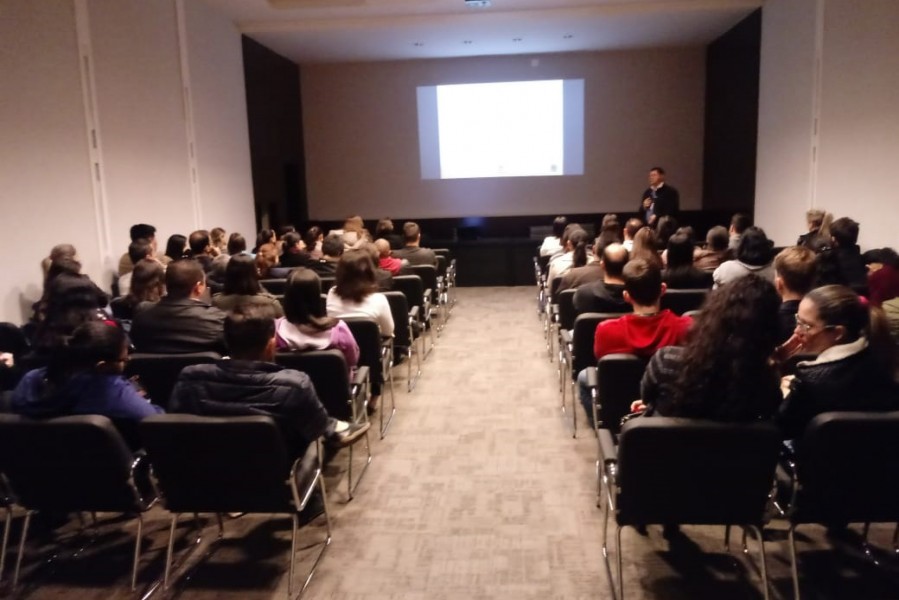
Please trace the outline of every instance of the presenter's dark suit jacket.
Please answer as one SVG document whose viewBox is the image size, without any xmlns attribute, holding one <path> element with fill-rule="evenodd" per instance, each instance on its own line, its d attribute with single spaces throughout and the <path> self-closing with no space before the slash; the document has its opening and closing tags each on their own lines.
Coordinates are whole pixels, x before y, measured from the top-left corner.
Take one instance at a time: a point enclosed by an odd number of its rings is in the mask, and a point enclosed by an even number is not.
<svg viewBox="0 0 899 600">
<path fill-rule="evenodd" d="M 666 184 L 656 190 L 655 195 L 653 213 L 659 218 L 666 216 L 676 216 L 679 211 L 679 194 L 677 190 L 666 183 Z M 647 188 L 642 195 L 639 213 L 645 217 L 646 211 L 642 204 L 642 199 L 653 196 L 652 188 Z"/>
<path fill-rule="evenodd" d="M 141 303 L 135 311 L 130 335 L 137 352 L 158 353 L 186 353 L 210 351 L 227 354 L 223 328 L 225 316 L 224 312 L 204 302 L 190 299 L 170 299 L 166 297 L 156 303 Z"/>
</svg>

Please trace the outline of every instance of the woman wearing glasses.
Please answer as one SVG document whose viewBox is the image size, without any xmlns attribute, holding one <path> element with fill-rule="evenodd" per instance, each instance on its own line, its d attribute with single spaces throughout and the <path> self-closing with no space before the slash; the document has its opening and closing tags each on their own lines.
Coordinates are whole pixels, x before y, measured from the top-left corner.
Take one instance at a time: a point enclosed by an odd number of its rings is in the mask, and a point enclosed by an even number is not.
<svg viewBox="0 0 899 600">
<path fill-rule="evenodd" d="M 807 424 L 818 414 L 831 411 L 885 411 L 899 409 L 899 388 L 896 383 L 895 346 L 890 338 L 882 310 L 870 307 L 847 286 L 829 285 L 812 290 L 801 301 L 798 309 L 794 334 L 780 350 L 781 354 L 799 352 L 818 355 L 814 360 L 798 363 L 795 376 L 784 379 L 785 399 L 779 411 L 778 420 L 788 439 L 800 437 Z"/>
</svg>

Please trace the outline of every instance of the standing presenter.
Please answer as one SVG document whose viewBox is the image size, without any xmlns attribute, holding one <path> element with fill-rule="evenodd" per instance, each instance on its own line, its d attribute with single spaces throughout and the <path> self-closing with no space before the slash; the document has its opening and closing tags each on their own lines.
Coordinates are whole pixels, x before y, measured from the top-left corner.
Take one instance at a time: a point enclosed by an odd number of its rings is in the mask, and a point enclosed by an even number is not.
<svg viewBox="0 0 899 600">
<path fill-rule="evenodd" d="M 665 183 L 665 170 L 660 167 L 653 167 L 649 172 L 649 187 L 643 192 L 640 212 L 645 218 L 647 224 L 654 227 L 659 218 L 666 216 L 676 216 L 679 210 L 679 193 L 675 188 Z"/>
</svg>

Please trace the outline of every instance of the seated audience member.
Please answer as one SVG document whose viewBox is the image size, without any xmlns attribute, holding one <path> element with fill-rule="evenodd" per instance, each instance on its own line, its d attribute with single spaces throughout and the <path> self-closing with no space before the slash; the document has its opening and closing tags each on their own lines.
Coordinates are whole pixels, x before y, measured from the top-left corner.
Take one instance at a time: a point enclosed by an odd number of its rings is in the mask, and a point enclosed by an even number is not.
<svg viewBox="0 0 899 600">
<path fill-rule="evenodd" d="M 404 267 L 408 263 L 400 259 L 391 256 L 391 247 L 390 243 L 387 239 L 379 238 L 373 243 L 378 251 L 378 267 L 389 272 L 392 275 L 400 275 Z"/>
<path fill-rule="evenodd" d="M 663 273 L 663 278 L 668 288 L 675 289 L 688 289 L 711 288 L 713 281 L 711 272 L 699 269 L 694 266 L 693 258 L 695 245 L 691 236 L 686 231 L 680 231 L 669 238 L 667 249 L 667 267 Z"/>
<path fill-rule="evenodd" d="M 279 262 L 279 251 L 276 243 L 266 243 L 257 249 L 255 256 L 255 263 L 259 278 L 262 279 L 276 278 L 277 272 L 272 271 L 278 268 Z"/>
<path fill-rule="evenodd" d="M 622 229 L 615 213 L 605 215 L 601 224 L 600 232 L 594 241 L 594 245 L 604 248 L 613 243 L 623 243 L 622 233 Z"/>
<path fill-rule="evenodd" d="M 587 253 L 586 248 L 589 241 L 589 235 L 585 230 L 578 227 L 569 233 L 566 238 L 565 253 L 562 255 L 550 261 L 547 276 L 547 280 L 552 287 L 552 281 L 566 274 L 570 269 L 586 265 L 587 261 Z"/>
<path fill-rule="evenodd" d="M 343 240 L 345 246 L 345 250 L 358 249 L 362 243 L 371 241 L 371 236 L 364 226 L 364 222 L 361 216 L 355 215 L 345 220 L 342 232 Z"/>
<path fill-rule="evenodd" d="M 645 226 L 638 231 L 634 237 L 633 249 L 629 253 L 630 259 L 640 258 L 655 263 L 662 269 L 662 263 L 659 254 L 659 239 L 652 228 Z"/>
<path fill-rule="evenodd" d="M 708 271 L 713 271 L 724 262 L 730 258 L 730 253 L 728 249 L 729 239 L 728 232 L 726 228 L 722 226 L 714 226 L 708 232 L 706 238 L 706 249 L 697 248 L 694 252 L 694 266 L 700 269 Z"/>
<path fill-rule="evenodd" d="M 319 277 L 309 269 L 300 267 L 294 270 L 289 276 L 283 302 L 285 315 L 275 321 L 276 341 L 278 350 L 304 351 L 336 348 L 343 353 L 348 367 L 353 368 L 358 364 L 359 348 L 349 328 L 344 321 L 327 316 L 321 300 L 321 285 Z"/>
<path fill-rule="evenodd" d="M 874 307 L 869 308 L 854 291 L 845 286 L 831 285 L 813 289 L 802 299 L 798 310 L 794 337 L 784 345 L 791 350 L 818 355 L 815 360 L 798 363 L 795 376 L 783 378 L 788 390 L 777 417 L 787 439 L 800 438 L 806 426 L 818 414 L 831 411 L 886 411 L 899 409 L 899 391 L 895 378 L 895 346 L 890 338 L 882 312 Z"/>
<path fill-rule="evenodd" d="M 602 253 L 606 246 L 601 246 L 596 243 L 594 243 L 592 256 L 581 266 L 574 266 L 561 276 L 561 279 L 557 289 L 557 293 L 561 292 L 568 289 L 575 289 L 586 284 L 602 280 L 604 273 L 601 260 Z M 578 265 L 584 262 L 580 256 L 574 256 L 573 265 Z M 576 247 L 575 254 L 581 251 Z M 586 254 L 586 247 L 583 252 Z"/>
<path fill-rule="evenodd" d="M 385 239 L 389 244 L 390 249 L 395 250 L 401 249 L 404 245 L 403 238 L 395 232 L 394 225 L 391 219 L 385 218 L 378 221 L 375 231 L 375 239 Z"/>
<path fill-rule="evenodd" d="M 247 250 L 247 244 L 246 240 L 242 234 L 235 232 L 229 236 L 227 247 L 227 253 L 229 256 L 233 256 L 241 254 L 250 255 L 250 254 Z"/>
<path fill-rule="evenodd" d="M 813 240 L 819 237 L 829 241 L 830 237 L 830 226 L 833 220 L 833 216 L 829 213 L 821 209 L 809 209 L 806 214 L 807 232 L 800 235 L 797 241 L 797 245 L 802 246 L 810 246 Z"/>
<path fill-rule="evenodd" d="M 70 415 L 97 414 L 116 420 L 140 420 L 148 416 L 164 412 L 161 408 L 150 403 L 132 382 L 122 376 L 128 357 L 128 342 L 124 331 L 118 326 L 100 321 L 83 322 L 73 333 L 70 339 L 54 353 L 49 366 L 28 372 L 15 389 L 12 400 L 13 412 L 34 418 L 49 418 Z"/>
<path fill-rule="evenodd" d="M 630 252 L 632 251 L 634 243 L 634 238 L 637 233 L 644 225 L 640 219 L 636 218 L 631 218 L 625 223 L 624 232 L 624 237 L 623 246 Z"/>
<path fill-rule="evenodd" d="M 622 274 L 625 265 L 628 261 L 628 253 L 621 244 L 611 244 L 604 249 L 600 263 L 605 276 L 600 280 L 578 287 L 573 298 L 574 307 L 578 314 L 588 312 L 613 313 L 631 312 L 632 307 L 624 298 L 624 282 Z"/>
<path fill-rule="evenodd" d="M 561 239 L 564 232 L 568 224 L 568 219 L 564 216 L 557 216 L 554 220 L 552 226 L 552 235 L 545 237 L 539 249 L 539 256 L 552 256 L 560 253 L 564 251 Z"/>
<path fill-rule="evenodd" d="M 549 257 L 547 271 L 547 281 L 552 280 L 548 273 L 551 273 L 552 265 L 561 259 L 563 260 L 570 261 L 572 257 L 569 255 L 572 251 L 571 244 L 569 244 L 569 236 L 576 231 L 584 229 L 579 224 L 575 223 L 569 223 L 565 228 L 560 238 L 560 243 L 561 247 L 559 251 Z"/>
<path fill-rule="evenodd" d="M 59 244 L 52 248 L 49 255 L 41 261 L 43 279 L 46 280 L 50 267 L 55 260 L 66 258 L 77 262 L 77 252 L 74 246 L 70 244 Z"/>
<path fill-rule="evenodd" d="M 732 216 L 729 232 L 729 240 L 728 249 L 735 252 L 738 247 L 743 234 L 751 225 L 751 221 L 748 215 L 741 213 L 737 213 Z"/>
<path fill-rule="evenodd" d="M 155 260 L 152 247 L 147 240 L 140 239 L 130 243 L 128 253 L 133 265 L 137 265 L 140 261 L 146 259 Z M 118 287 L 120 296 L 125 296 L 129 294 L 130 290 L 133 272 L 133 266 L 131 270 L 118 278 Z"/>
<path fill-rule="evenodd" d="M 317 438 L 324 436 L 327 443 L 338 447 L 349 445 L 368 430 L 370 423 L 352 424 L 330 417 L 321 403 L 310 378 L 304 373 L 274 364 L 276 348 L 274 321 L 268 310 L 261 307 L 245 306 L 227 316 L 224 327 L 230 358 L 215 363 L 189 366 L 183 369 L 174 387 L 170 402 L 173 411 L 209 416 L 233 416 L 246 415 L 271 416 L 277 423 L 292 457 L 300 457 Z"/>
<path fill-rule="evenodd" d="M 778 344 L 783 343 L 790 339 L 796 327 L 796 316 L 801 299 L 812 289 L 816 280 L 816 272 L 817 266 L 815 254 L 805 246 L 794 246 L 783 249 L 775 258 L 774 263 L 775 278 L 774 283 L 782 301 L 778 314 L 779 331 L 778 338 Z"/>
<path fill-rule="evenodd" d="M 216 254 L 228 254 L 227 249 L 226 231 L 220 227 L 214 227 L 210 232 L 210 243 Z"/>
<path fill-rule="evenodd" d="M 171 263 L 166 271 L 165 279 L 167 295 L 155 304 L 143 304 L 138 306 L 133 317 L 130 335 L 137 351 L 145 353 L 184 353 L 210 351 L 225 353 L 223 328 L 225 313 L 204 301 L 206 290 L 205 275 L 199 263 L 191 258 Z"/>
<path fill-rule="evenodd" d="M 365 242 L 359 245 L 358 250 L 366 252 L 370 255 L 373 262 L 378 291 L 384 292 L 392 290 L 393 286 L 393 276 L 388 270 L 384 269 L 379 266 L 380 258 L 380 253 L 376 245 L 371 242 Z"/>
<path fill-rule="evenodd" d="M 150 303 L 157 303 L 165 293 L 165 269 L 159 261 L 150 258 L 146 258 L 139 261 L 131 274 L 131 286 L 128 294 L 114 301 L 111 305 L 113 316 L 119 319 L 131 320 L 138 305 L 145 302 Z"/>
<path fill-rule="evenodd" d="M 34 336 L 31 341 L 33 350 L 39 355 L 48 355 L 56 348 L 64 344 L 65 339 L 73 333 L 76 328 L 84 322 L 105 319 L 107 315 L 102 310 L 108 303 L 109 297 L 91 281 L 88 276 L 80 273 L 81 265 L 75 260 L 63 258 L 52 262 L 45 284 L 44 294 L 35 307 L 34 321 L 36 325 Z"/>
<path fill-rule="evenodd" d="M 895 344 L 899 345 L 899 298 L 894 298 L 894 299 L 883 302 L 882 306 L 890 333 Z"/>
<path fill-rule="evenodd" d="M 312 260 L 310 255 L 306 250 L 305 245 L 300 235 L 295 232 L 289 232 L 282 237 L 283 245 L 283 250 L 279 263 L 281 268 L 293 268 L 301 266 L 308 266 Z"/>
<path fill-rule="evenodd" d="M 311 226 L 306 232 L 303 237 L 304 242 L 312 260 L 314 261 L 322 258 L 322 246 L 324 238 L 324 234 L 322 230 L 319 226 Z"/>
<path fill-rule="evenodd" d="M 714 287 L 719 287 L 749 274 L 755 274 L 773 283 L 774 271 L 772 263 L 772 252 L 773 244 L 762 229 L 757 227 L 749 227 L 742 233 L 739 245 L 736 250 L 735 259 L 724 262 L 713 272 Z"/>
<path fill-rule="evenodd" d="M 634 409 L 645 407 L 647 415 L 711 419 L 723 421 L 750 421 L 772 417 L 782 398 L 771 359 L 777 342 L 777 315 L 780 299 L 773 285 L 760 277 L 748 275 L 710 293 L 700 313 L 689 330 L 683 346 L 671 346 L 660 349 L 649 362 L 641 384 L 642 402 L 635 403 Z"/>
<path fill-rule="evenodd" d="M 437 260 L 436 255 L 433 250 L 421 247 L 421 231 L 419 226 L 413 222 L 406 222 L 403 227 L 404 247 L 393 252 L 393 255 L 398 258 L 407 260 L 410 265 L 426 265 L 437 266 Z"/>
<path fill-rule="evenodd" d="M 658 242 L 661 248 L 667 246 L 668 239 L 678 230 L 678 223 L 674 217 L 667 215 L 658 219 L 656 229 L 655 229 Z"/>
<path fill-rule="evenodd" d="M 891 248 L 882 248 L 865 252 L 862 256 L 868 270 L 868 278 L 869 300 L 876 306 L 881 306 L 884 301 L 899 297 L 899 255 Z"/>
<path fill-rule="evenodd" d="M 343 239 L 339 236 L 330 235 L 322 242 L 322 256 L 318 261 L 311 264 L 310 268 L 314 271 L 321 277 L 335 277 L 339 261 L 344 252 Z"/>
<path fill-rule="evenodd" d="M 156 228 L 148 224 L 135 224 L 130 228 L 129 232 L 131 243 L 141 239 L 147 240 L 151 244 L 152 250 L 152 255 L 155 256 L 157 251 L 156 238 Z M 121 256 L 118 266 L 118 275 L 121 276 L 131 271 L 134 265 L 127 251 Z"/>
<path fill-rule="evenodd" d="M 162 264 L 166 266 L 174 261 L 183 259 L 189 256 L 189 249 L 187 245 L 187 238 L 180 234 L 173 234 L 167 240 L 165 253 L 161 259 Z"/>
<path fill-rule="evenodd" d="M 600 323 L 596 330 L 594 340 L 594 354 L 597 360 L 609 354 L 620 353 L 633 354 L 648 360 L 659 348 L 681 344 L 692 322 L 689 317 L 677 316 L 668 309 L 660 310 L 661 298 L 666 289 L 660 270 L 656 264 L 642 259 L 628 261 L 623 270 L 624 288 L 623 298 L 633 307 L 633 314 L 628 314 L 616 319 L 607 320 Z M 586 387 L 586 370 L 577 375 L 581 401 L 588 416 L 588 420 L 592 422 L 592 400 Z"/>
<path fill-rule="evenodd" d="M 833 279 L 821 283 L 846 285 L 857 292 L 867 294 L 867 269 L 862 258 L 857 242 L 860 224 L 847 217 L 834 220 L 831 226 L 831 259 L 835 268 Z"/>
<path fill-rule="evenodd" d="M 272 311 L 273 317 L 280 317 L 284 314 L 280 303 L 275 296 L 262 289 L 259 282 L 254 259 L 247 255 L 238 255 L 231 258 L 226 268 L 223 292 L 212 295 L 212 305 L 223 311 L 231 311 L 242 305 L 257 305 L 267 307 Z"/>
<path fill-rule="evenodd" d="M 188 243 L 191 257 L 202 267 L 205 273 L 209 273 L 212 268 L 213 258 L 214 260 L 213 251 L 210 241 L 209 232 L 205 230 L 198 230 L 191 233 L 188 239 Z"/>
</svg>

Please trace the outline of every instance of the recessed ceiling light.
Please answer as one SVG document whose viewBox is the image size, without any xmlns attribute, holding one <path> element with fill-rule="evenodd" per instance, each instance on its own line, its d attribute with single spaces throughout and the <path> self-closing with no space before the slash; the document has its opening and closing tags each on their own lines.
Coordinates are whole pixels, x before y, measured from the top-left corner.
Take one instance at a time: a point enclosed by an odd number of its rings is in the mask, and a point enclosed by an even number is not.
<svg viewBox="0 0 899 600">
<path fill-rule="evenodd" d="M 522 40 L 522 38 L 518 37 L 512 39 L 513 42 L 521 42 Z"/>
<path fill-rule="evenodd" d="M 473 8 L 486 8 L 491 6 L 491 0 L 465 0 L 466 6 Z"/>
<path fill-rule="evenodd" d="M 567 34 L 562 37 L 565 39 L 572 39 L 574 36 L 571 34 Z"/>
<path fill-rule="evenodd" d="M 413 46 L 420 47 L 424 46 L 424 43 L 422 42 L 414 42 Z"/>
<path fill-rule="evenodd" d="M 464 39 L 463 44 L 467 45 L 471 45 L 473 43 L 472 40 L 465 40 Z"/>
</svg>

